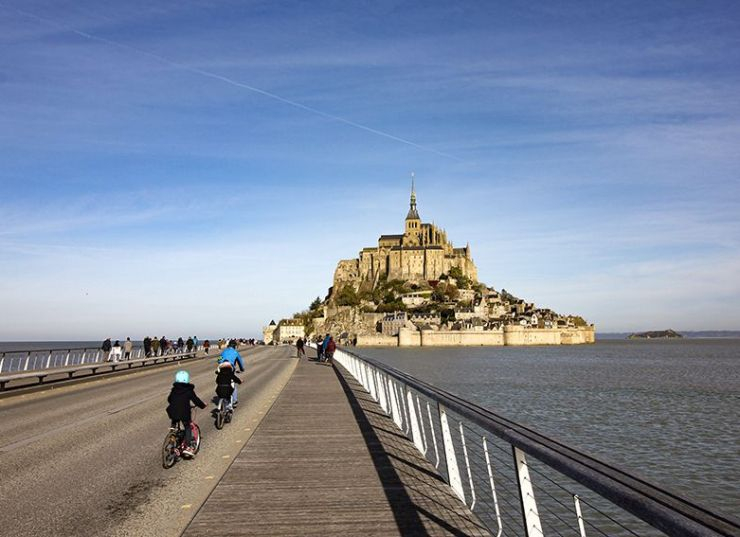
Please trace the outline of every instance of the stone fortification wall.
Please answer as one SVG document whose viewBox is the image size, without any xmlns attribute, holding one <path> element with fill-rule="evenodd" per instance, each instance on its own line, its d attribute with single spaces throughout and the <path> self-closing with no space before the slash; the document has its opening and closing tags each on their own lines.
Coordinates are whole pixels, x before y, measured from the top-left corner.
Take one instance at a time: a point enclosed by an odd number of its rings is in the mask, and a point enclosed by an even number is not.
<svg viewBox="0 0 740 537">
<path fill-rule="evenodd" d="M 499 330 L 481 331 L 441 331 L 425 330 L 421 332 L 421 346 L 436 346 L 440 347 L 447 346 L 500 346 L 504 345 L 504 339 L 503 332 Z"/>
<path fill-rule="evenodd" d="M 519 326 L 511 325 L 504 327 L 504 344 L 513 346 L 528 345 L 546 345 L 579 344 L 592 343 L 595 341 L 594 330 L 592 327 L 580 328 L 555 328 L 549 329 L 545 328 L 537 329 L 527 328 Z"/>
<path fill-rule="evenodd" d="M 552 329 L 526 328 L 519 326 L 507 326 L 500 330 L 478 331 L 437 331 L 433 330 L 415 331 L 408 328 L 401 328 L 398 336 L 384 336 L 380 335 L 358 336 L 357 346 L 391 346 L 408 347 L 431 346 L 440 347 L 463 346 L 491 346 L 564 345 L 587 344 L 595 342 L 595 331 L 593 327 L 579 328 L 556 328 Z"/>
<path fill-rule="evenodd" d="M 398 341 L 398 346 L 403 347 L 416 347 L 421 346 L 421 332 L 404 327 L 399 330 L 399 333 L 397 337 Z"/>
<path fill-rule="evenodd" d="M 385 336 L 381 334 L 375 335 L 358 335 L 356 344 L 358 347 L 379 346 L 398 346 L 398 336 Z"/>
</svg>

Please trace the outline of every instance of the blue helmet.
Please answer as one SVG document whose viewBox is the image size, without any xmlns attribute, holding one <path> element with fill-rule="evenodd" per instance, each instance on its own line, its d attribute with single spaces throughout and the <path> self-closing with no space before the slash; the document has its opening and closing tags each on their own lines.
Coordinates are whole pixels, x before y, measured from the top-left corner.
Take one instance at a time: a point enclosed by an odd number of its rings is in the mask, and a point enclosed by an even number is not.
<svg viewBox="0 0 740 537">
<path fill-rule="evenodd" d="M 181 370 L 176 373 L 175 378 L 175 382 L 178 383 L 183 383 L 188 384 L 190 380 L 190 376 L 188 372 L 189 371 Z"/>
</svg>

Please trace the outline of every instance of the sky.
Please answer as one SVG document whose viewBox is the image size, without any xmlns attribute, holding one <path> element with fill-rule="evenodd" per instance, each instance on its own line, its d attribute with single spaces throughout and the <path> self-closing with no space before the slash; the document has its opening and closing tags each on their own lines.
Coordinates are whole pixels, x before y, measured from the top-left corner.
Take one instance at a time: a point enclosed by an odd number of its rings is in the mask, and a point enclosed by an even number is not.
<svg viewBox="0 0 740 537">
<path fill-rule="evenodd" d="M 584 316 L 602 332 L 656 329 L 740 329 L 740 4 L 732 1 L 503 2 L 317 1 L 308 2 L 179 0 L 108 2 L 85 0 L 0 0 L 0 340 L 92 339 L 147 335 L 260 336 L 262 325 L 300 310 L 327 291 L 337 262 L 375 244 L 380 234 L 402 232 L 413 170 L 421 218 L 444 227 L 457 247 L 470 243 L 481 281 L 559 312 Z"/>
</svg>

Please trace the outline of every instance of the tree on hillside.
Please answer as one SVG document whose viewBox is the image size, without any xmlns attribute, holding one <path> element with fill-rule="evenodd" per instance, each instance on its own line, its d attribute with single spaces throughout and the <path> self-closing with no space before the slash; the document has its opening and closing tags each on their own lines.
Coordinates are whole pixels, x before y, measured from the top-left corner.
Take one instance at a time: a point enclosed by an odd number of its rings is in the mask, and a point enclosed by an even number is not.
<svg viewBox="0 0 740 537">
<path fill-rule="evenodd" d="M 315 310 L 320 308 L 322 304 L 321 298 L 317 297 L 316 297 L 312 303 L 310 305 L 309 309 L 311 310 Z"/>
<path fill-rule="evenodd" d="M 360 300 L 353 286 L 351 285 L 345 285 L 340 291 L 337 295 L 336 300 L 336 304 L 339 306 L 356 306 L 360 304 Z"/>
</svg>

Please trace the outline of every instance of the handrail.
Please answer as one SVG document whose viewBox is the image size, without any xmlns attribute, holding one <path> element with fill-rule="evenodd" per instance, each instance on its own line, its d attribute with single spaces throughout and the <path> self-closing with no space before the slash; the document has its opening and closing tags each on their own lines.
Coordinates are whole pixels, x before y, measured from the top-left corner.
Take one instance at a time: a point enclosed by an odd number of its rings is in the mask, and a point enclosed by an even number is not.
<svg viewBox="0 0 740 537">
<path fill-rule="evenodd" d="M 189 352 L 171 353 L 155 356 L 125 360 L 107 361 L 109 360 L 75 364 L 68 366 L 32 370 L 28 371 L 16 371 L 5 374 L 0 373 L 0 392 L 4 391 L 8 382 L 33 378 L 37 378 L 40 384 L 44 384 L 44 379 L 50 376 L 68 374 L 68 379 L 77 378 L 74 374 L 81 371 L 91 371 L 92 375 L 116 372 L 117 368 L 127 366 L 129 370 L 135 365 L 145 366 L 172 361 L 180 361 L 186 359 L 196 358 L 199 351 L 195 350 Z M 98 374 L 97 370 L 104 370 Z"/>
<path fill-rule="evenodd" d="M 345 354 L 351 363 L 342 363 L 369 391 L 383 405 L 383 396 L 387 397 L 385 406 L 390 414 L 401 413 L 399 420 L 404 422 L 404 427 L 413 436 L 414 423 L 419 421 L 416 408 L 403 409 L 403 403 L 413 405 L 413 397 L 401 397 L 400 402 L 394 386 L 390 392 L 385 384 L 391 379 L 402 384 L 406 391 L 411 389 L 438 404 L 443 434 L 447 423 L 446 412 L 451 411 L 544 464 L 550 468 L 584 486 L 650 525 L 669 535 L 682 536 L 740 536 L 740 523 L 728 516 L 719 514 L 599 459 L 542 434 L 531 428 L 504 417 L 454 394 L 373 359 L 360 356 L 343 348 L 337 355 L 341 364 Z M 469 477 L 470 469 L 464 435 L 462 441 Z M 577 495 L 574 495 L 580 523 L 580 508 Z M 455 488 L 462 494 L 462 484 L 450 483 Z M 386 376 L 379 385 L 377 375 Z M 425 447 L 425 440 L 417 444 L 417 448 Z M 434 426 L 429 412 L 429 427 Z M 458 464 L 456 460 L 450 460 L 454 467 Z M 536 526 L 537 532 L 542 533 L 541 527 Z M 534 495 L 530 494 L 533 504 Z M 459 481 L 459 475 L 453 476 Z"/>
<path fill-rule="evenodd" d="M 103 362 L 111 351 L 104 351 L 99 345 L 84 347 L 67 347 L 32 349 L 12 349 L 0 351 L 0 374 L 15 372 L 42 370 L 84 363 Z M 145 357 L 145 347 L 140 343 L 132 346 L 130 359 Z M 179 352 L 174 346 L 168 349 L 168 353 Z M 194 350 L 202 350 L 202 343 L 200 342 Z M 121 354 L 125 352 L 121 344 Z"/>
</svg>

